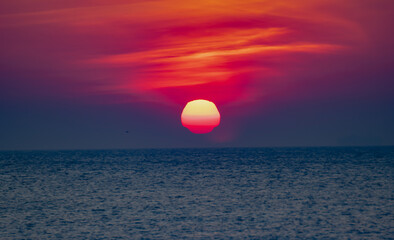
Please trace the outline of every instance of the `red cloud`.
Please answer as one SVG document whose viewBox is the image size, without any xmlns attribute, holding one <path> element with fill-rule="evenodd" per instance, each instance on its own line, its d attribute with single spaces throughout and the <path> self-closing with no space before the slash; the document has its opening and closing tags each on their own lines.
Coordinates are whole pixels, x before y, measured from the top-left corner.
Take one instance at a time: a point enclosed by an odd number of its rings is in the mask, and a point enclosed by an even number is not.
<svg viewBox="0 0 394 240">
<path fill-rule="evenodd" d="M 346 19 L 347 14 L 357 4 L 353 1 L 297 1 L 257 1 L 253 0 L 207 1 L 99 1 L 93 4 L 70 1 L 55 4 L 42 0 L 37 0 L 32 4 L 27 1 L 20 1 L 20 5 L 13 3 L 4 4 L 0 20 L 0 28 L 5 35 L 2 64 L 30 71 L 29 74 L 37 74 L 36 79 L 48 76 L 41 84 L 47 84 L 53 79 L 60 81 L 59 86 L 72 83 L 84 87 L 80 92 L 100 94 L 129 94 L 139 98 L 148 95 L 157 95 L 178 103 L 184 103 L 195 98 L 207 98 L 222 104 L 256 100 L 278 86 L 292 81 L 297 77 L 288 75 L 294 72 L 294 63 L 298 66 L 315 64 L 313 58 L 325 54 L 342 53 L 350 49 L 354 51 L 365 43 L 365 37 L 361 24 L 354 19 Z M 338 9 L 331 6 L 343 6 L 340 10 L 346 14 L 338 13 Z M 63 86 L 56 91 L 63 91 Z"/>
</svg>

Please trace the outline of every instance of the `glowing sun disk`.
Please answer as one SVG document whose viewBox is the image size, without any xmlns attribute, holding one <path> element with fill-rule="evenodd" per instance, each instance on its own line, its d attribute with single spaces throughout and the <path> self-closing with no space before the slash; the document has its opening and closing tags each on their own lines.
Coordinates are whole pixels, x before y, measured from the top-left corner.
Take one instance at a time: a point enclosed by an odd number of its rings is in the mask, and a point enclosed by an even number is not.
<svg viewBox="0 0 394 240">
<path fill-rule="evenodd" d="M 181 117 L 182 125 L 190 130 L 191 132 L 199 134 L 207 133 L 211 132 L 214 128 L 218 126 L 220 122 L 220 114 L 215 104 L 212 102 L 205 100 L 200 99 L 188 102 L 183 110 Z"/>
</svg>

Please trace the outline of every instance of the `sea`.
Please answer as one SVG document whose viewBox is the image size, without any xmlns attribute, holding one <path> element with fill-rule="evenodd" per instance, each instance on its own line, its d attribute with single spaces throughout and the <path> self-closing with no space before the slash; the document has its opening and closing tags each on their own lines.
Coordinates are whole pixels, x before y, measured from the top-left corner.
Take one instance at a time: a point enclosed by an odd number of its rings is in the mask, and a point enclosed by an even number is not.
<svg viewBox="0 0 394 240">
<path fill-rule="evenodd" d="M 316 147 L 312 148 L 236 148 L 109 150 L 69 151 L 0 151 L 0 239 L 394 239 L 394 147 Z"/>
</svg>

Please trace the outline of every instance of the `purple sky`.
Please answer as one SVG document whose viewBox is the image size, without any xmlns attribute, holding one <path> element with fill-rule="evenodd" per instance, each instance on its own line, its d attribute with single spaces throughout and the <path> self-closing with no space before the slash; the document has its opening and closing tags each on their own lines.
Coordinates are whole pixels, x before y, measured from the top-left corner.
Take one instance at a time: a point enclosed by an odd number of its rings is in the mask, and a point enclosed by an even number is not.
<svg viewBox="0 0 394 240">
<path fill-rule="evenodd" d="M 169 0 L 159 1 L 82 1 L 17 0 L 0 3 L 0 150 L 25 149 L 73 149 L 185 147 L 333 146 L 366 145 L 394 145 L 394 70 L 393 17 L 394 2 L 366 0 L 298 1 L 227 1 L 222 3 L 209 1 L 194 2 Z M 215 102 L 221 114 L 221 124 L 207 135 L 194 135 L 181 125 L 180 114 L 187 101 L 200 98 Z"/>
</svg>

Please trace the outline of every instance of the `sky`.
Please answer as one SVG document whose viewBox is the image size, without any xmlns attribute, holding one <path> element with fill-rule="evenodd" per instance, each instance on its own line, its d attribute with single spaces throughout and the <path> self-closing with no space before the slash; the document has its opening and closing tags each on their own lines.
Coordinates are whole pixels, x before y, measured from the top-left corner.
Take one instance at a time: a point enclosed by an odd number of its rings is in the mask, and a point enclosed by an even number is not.
<svg viewBox="0 0 394 240">
<path fill-rule="evenodd" d="M 0 2 L 0 150 L 66 149 L 163 148 L 194 147 L 265 147 L 288 146 L 351 146 L 394 145 L 394 46 L 393 42 L 394 2 L 390 0 L 229 0 L 223 1 L 203 0 L 199 1 L 159 0 L 100 0 L 94 1 L 78 0 L 14 0 Z M 187 102 L 196 99 L 205 99 L 215 103 L 221 113 L 221 124 L 208 134 L 195 135 L 181 125 L 180 115 Z"/>
</svg>

